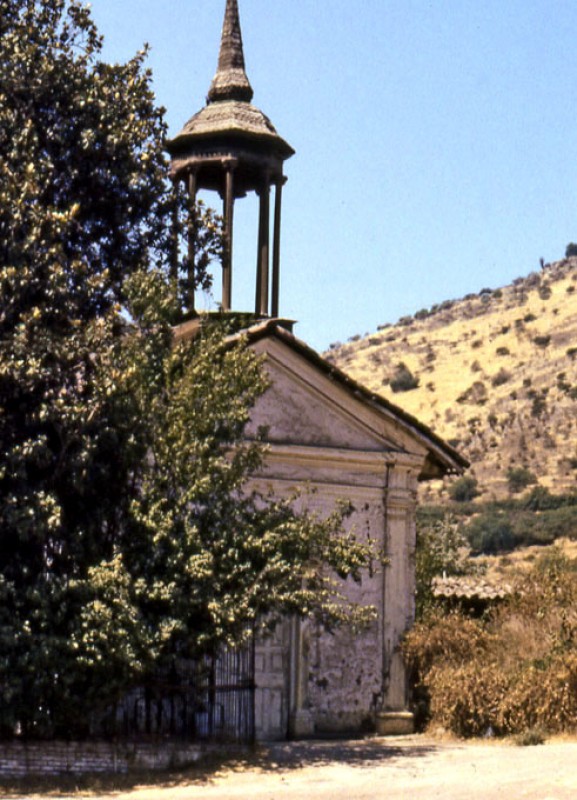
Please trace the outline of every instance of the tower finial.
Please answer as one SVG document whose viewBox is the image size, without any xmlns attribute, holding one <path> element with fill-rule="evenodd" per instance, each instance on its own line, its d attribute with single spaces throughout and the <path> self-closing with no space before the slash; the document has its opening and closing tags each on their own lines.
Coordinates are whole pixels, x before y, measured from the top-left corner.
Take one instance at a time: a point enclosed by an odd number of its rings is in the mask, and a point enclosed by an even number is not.
<svg viewBox="0 0 577 800">
<path fill-rule="evenodd" d="M 227 0 L 221 39 L 221 43 L 217 71 L 213 79 L 207 98 L 209 103 L 220 101 L 231 100 L 250 102 L 253 96 L 253 90 L 246 74 L 238 5 L 237 0 Z"/>
</svg>

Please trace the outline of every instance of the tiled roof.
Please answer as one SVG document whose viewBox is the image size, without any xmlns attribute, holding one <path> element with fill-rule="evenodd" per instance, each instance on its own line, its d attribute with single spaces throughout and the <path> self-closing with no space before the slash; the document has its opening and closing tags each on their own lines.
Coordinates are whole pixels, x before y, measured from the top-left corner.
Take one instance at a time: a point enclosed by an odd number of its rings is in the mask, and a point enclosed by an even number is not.
<svg viewBox="0 0 577 800">
<path fill-rule="evenodd" d="M 467 600 L 492 600 L 503 599 L 511 595 L 513 590 L 509 584 L 503 583 L 498 584 L 481 577 L 471 576 L 451 576 L 449 577 L 437 577 L 433 579 L 432 590 L 435 597 L 442 598 L 451 598 Z"/>
</svg>

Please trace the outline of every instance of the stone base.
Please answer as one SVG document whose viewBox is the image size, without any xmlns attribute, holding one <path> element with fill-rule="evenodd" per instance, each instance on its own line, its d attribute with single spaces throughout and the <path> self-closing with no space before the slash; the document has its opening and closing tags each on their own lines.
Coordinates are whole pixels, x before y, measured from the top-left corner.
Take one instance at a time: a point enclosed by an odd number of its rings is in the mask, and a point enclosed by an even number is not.
<svg viewBox="0 0 577 800">
<path fill-rule="evenodd" d="M 414 716 L 411 712 L 405 711 L 384 711 L 377 712 L 375 721 L 376 733 L 383 736 L 408 735 L 414 733 Z"/>
<path fill-rule="evenodd" d="M 290 737 L 295 739 L 304 738 L 312 736 L 315 732 L 314 724 L 310 710 L 301 710 L 291 714 L 289 722 L 289 731 Z"/>
</svg>

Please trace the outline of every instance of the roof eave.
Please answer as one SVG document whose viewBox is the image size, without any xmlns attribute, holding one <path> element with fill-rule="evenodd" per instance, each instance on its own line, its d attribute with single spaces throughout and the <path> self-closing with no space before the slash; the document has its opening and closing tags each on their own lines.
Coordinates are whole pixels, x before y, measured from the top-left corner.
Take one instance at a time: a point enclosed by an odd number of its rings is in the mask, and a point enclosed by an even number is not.
<svg viewBox="0 0 577 800">
<path fill-rule="evenodd" d="M 419 477 L 421 481 L 437 479 L 449 474 L 462 474 L 470 465 L 466 459 L 427 426 L 408 413 L 385 398 L 367 389 L 338 368 L 328 362 L 313 349 L 277 323 L 274 318 L 263 321 L 244 332 L 251 342 L 269 335 L 275 335 L 301 354 L 316 366 L 348 389 L 375 406 L 382 412 L 389 414 L 403 422 L 424 445 L 428 451 L 428 456 Z"/>
</svg>

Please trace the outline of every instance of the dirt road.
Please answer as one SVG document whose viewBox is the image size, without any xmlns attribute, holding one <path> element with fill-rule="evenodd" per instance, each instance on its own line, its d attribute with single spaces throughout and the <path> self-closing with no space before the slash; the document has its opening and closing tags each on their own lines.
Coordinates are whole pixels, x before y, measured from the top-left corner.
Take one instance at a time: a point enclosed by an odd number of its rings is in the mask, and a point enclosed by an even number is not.
<svg viewBox="0 0 577 800">
<path fill-rule="evenodd" d="M 555 742 L 533 747 L 520 747 L 507 743 L 446 743 L 418 736 L 400 738 L 386 738 L 346 742 L 320 742 L 294 743 L 261 747 L 255 756 L 214 771 L 199 772 L 191 771 L 173 780 L 151 786 L 98 795 L 99 800 L 221 800 L 309 800 L 430 800 L 577 800 L 577 742 Z"/>
</svg>

